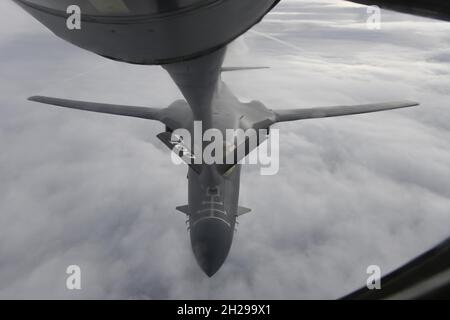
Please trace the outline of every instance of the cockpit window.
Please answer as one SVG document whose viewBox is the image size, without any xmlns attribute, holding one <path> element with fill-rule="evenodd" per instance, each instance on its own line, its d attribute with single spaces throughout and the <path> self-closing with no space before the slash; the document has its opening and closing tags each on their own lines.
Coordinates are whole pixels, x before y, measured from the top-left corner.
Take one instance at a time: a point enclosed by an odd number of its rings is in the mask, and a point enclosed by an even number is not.
<svg viewBox="0 0 450 320">
<path fill-rule="evenodd" d="M 81 9 L 82 13 L 94 16 L 129 16 L 144 15 L 174 11 L 191 5 L 211 2 L 216 0 L 22 0 L 22 1 L 54 10 L 66 12 L 67 8 L 72 5 L 78 5 Z"/>
<path fill-rule="evenodd" d="M 210 196 L 215 196 L 219 195 L 219 191 L 218 187 L 211 187 L 207 189 L 207 195 Z"/>
</svg>

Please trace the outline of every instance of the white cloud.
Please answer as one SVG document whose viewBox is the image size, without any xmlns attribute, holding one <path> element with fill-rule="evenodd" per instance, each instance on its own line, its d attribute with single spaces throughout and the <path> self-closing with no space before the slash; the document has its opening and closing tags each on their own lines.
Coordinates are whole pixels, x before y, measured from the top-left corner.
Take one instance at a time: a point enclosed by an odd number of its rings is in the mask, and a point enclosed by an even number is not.
<svg viewBox="0 0 450 320">
<path fill-rule="evenodd" d="M 270 70 L 226 74 L 225 79 L 240 98 L 259 99 L 272 108 L 282 108 L 382 101 L 408 98 L 423 102 L 420 108 L 344 118 L 308 121 L 281 125 L 281 172 L 275 177 L 260 176 L 258 168 L 246 167 L 242 176 L 241 203 L 254 211 L 242 218 L 228 260 L 215 277 L 208 280 L 197 266 L 191 252 L 184 219 L 174 208 L 187 202 L 186 167 L 173 167 L 168 153 L 155 137 L 163 128 L 157 123 L 46 107 L 24 101 L 28 95 L 40 94 L 89 100 L 164 107 L 181 96 L 161 68 L 133 66 L 107 61 L 62 42 L 9 2 L 0 4 L 0 9 L 16 18 L 0 21 L 0 149 L 0 297 L 5 298 L 314 298 L 337 298 L 364 284 L 368 264 L 379 264 L 386 273 L 450 235 L 450 111 L 448 106 L 450 73 L 450 24 L 386 12 L 381 32 L 365 29 L 365 10 L 359 6 L 342 6 L 340 1 L 287 1 L 278 7 L 275 12 L 307 12 L 298 16 L 274 14 L 254 29 L 290 43 L 291 48 L 251 32 L 230 49 L 227 64 L 270 65 Z M 65 290 L 65 268 L 71 264 L 79 264 L 83 271 L 83 291 L 75 292 Z"/>
</svg>

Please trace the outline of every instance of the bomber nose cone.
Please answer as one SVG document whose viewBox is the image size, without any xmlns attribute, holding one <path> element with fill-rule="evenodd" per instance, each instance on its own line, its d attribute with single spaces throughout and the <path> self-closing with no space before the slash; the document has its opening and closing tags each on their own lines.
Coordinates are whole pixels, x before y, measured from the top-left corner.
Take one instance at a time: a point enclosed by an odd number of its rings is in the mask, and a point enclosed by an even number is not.
<svg viewBox="0 0 450 320">
<path fill-rule="evenodd" d="M 232 241 L 233 231 L 227 222 L 219 219 L 211 218 L 204 218 L 194 224 L 191 228 L 191 242 L 193 251 L 196 259 L 199 265 L 206 274 L 210 277 L 214 275 L 220 268 L 224 262 L 229 252 Z"/>
</svg>

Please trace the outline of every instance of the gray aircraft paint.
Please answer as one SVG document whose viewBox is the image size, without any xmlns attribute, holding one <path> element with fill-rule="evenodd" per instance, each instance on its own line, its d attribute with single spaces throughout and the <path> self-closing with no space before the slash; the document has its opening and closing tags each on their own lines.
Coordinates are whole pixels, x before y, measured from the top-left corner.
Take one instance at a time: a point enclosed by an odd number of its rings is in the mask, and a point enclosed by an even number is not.
<svg viewBox="0 0 450 320">
<path fill-rule="evenodd" d="M 29 100 L 70 108 L 160 121 L 165 124 L 168 132 L 181 128 L 186 129 L 192 133 L 194 120 L 202 121 L 204 131 L 213 127 L 224 133 L 226 129 L 269 129 L 274 123 L 287 121 L 348 115 L 415 106 L 417 103 L 408 101 L 378 104 L 273 111 L 257 101 L 242 104 L 230 91 L 220 77 L 223 71 L 237 71 L 241 67 L 222 67 L 227 44 L 259 21 L 279 1 L 273 0 L 237 0 L 197 1 L 185 6 L 180 6 L 180 1 L 165 0 L 165 8 L 159 7 L 160 2 L 155 0 L 139 1 L 161 9 L 145 15 L 137 15 L 131 10 L 123 14 L 83 15 L 83 26 L 81 30 L 68 31 L 65 26 L 65 14 L 57 7 L 49 7 L 52 2 L 48 0 L 15 1 L 60 37 L 78 46 L 109 58 L 130 63 L 149 64 L 162 64 L 187 100 L 176 101 L 166 109 L 103 104 L 35 96 Z M 190 236 L 193 252 L 200 266 L 209 277 L 215 274 L 227 257 L 231 246 L 237 217 L 250 210 L 238 206 L 239 197 L 240 166 L 237 162 L 227 168 L 216 164 L 188 168 L 189 184 L 188 205 L 177 208 L 188 216 Z M 72 0 L 74 4 L 87 2 Z"/>
</svg>

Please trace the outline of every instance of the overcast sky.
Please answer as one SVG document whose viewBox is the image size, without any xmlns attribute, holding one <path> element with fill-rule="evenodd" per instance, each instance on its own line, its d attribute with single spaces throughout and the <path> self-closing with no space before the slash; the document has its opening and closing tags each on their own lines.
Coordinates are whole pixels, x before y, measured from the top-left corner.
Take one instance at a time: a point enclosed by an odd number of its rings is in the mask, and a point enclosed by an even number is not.
<svg viewBox="0 0 450 320">
<path fill-rule="evenodd" d="M 160 67 L 133 66 L 110 61 L 72 46 L 59 39 L 9 1 L 0 1 L 0 11 L 8 16 L 0 21 L 0 298 L 157 298 L 194 299 L 223 298 L 264 299 L 337 298 L 365 284 L 367 266 L 377 263 L 385 274 L 450 236 L 450 24 L 383 11 L 381 30 L 367 30 L 365 7 L 332 0 L 311 1 L 284 1 L 251 32 L 237 40 L 229 50 L 227 65 L 267 65 L 272 69 L 228 74 L 223 78 L 242 100 L 257 99 L 274 109 L 412 99 L 423 103 L 419 108 L 343 118 L 316 120 L 277 125 L 281 132 L 281 168 L 277 176 L 260 176 L 258 167 L 243 167 L 240 205 L 252 208 L 253 212 L 241 218 L 230 254 L 222 269 L 209 280 L 197 265 L 191 250 L 184 216 L 175 212 L 175 206 L 187 204 L 186 167 L 172 165 L 168 150 L 154 137 L 164 129 L 160 123 L 53 108 L 25 101 L 27 96 L 38 94 L 105 102 L 164 107 L 182 96 Z M 82 268 L 82 291 L 70 291 L 65 288 L 66 268 L 74 263 Z"/>
</svg>

